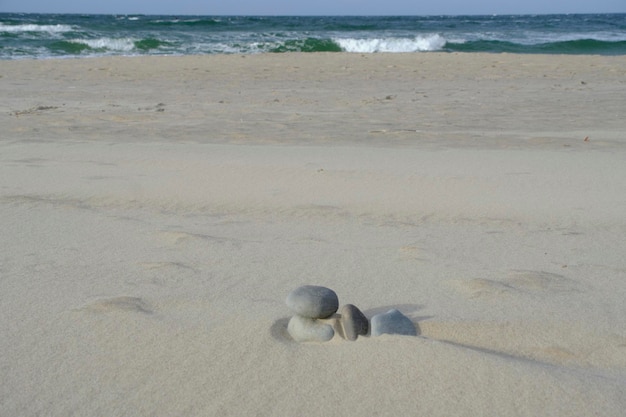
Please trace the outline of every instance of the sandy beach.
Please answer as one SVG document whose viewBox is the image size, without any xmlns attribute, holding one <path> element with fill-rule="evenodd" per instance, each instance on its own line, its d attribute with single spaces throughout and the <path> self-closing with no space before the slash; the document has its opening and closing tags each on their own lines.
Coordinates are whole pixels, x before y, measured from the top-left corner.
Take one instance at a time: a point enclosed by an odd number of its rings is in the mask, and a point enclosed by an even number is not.
<svg viewBox="0 0 626 417">
<path fill-rule="evenodd" d="M 0 416 L 624 416 L 626 398 L 626 57 L 432 53 L 401 54 L 288 53 L 278 54 L 0 61 Z M 296 343 L 287 334 L 286 294 L 302 284 L 325 285 L 338 293 L 340 304 L 356 304 L 368 318 L 395 307 L 414 322 L 418 336 L 387 335 L 346 340 L 338 333 L 327 343 Z"/>
</svg>

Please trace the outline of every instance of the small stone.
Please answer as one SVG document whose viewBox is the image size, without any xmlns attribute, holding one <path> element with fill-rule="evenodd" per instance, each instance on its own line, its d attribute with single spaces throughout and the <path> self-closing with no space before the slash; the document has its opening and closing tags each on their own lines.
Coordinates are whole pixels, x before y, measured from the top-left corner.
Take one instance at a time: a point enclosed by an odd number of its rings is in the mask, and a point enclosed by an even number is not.
<svg viewBox="0 0 626 417">
<path fill-rule="evenodd" d="M 368 320 L 364 314 L 355 306 L 351 304 L 347 304 L 341 308 L 341 324 L 343 329 L 344 335 L 347 340 L 353 341 L 357 339 L 358 335 L 367 335 L 369 325 Z"/>
<path fill-rule="evenodd" d="M 318 286 L 307 285 L 296 288 L 288 295 L 286 301 L 287 306 L 298 315 L 310 318 L 327 318 L 334 314 L 337 310 L 339 305 L 338 298 L 335 292 L 329 288 Z"/>
<path fill-rule="evenodd" d="M 335 332 L 332 326 L 311 318 L 295 315 L 290 320 L 287 327 L 288 332 L 293 339 L 298 342 L 325 342 L 331 340 L 334 336 Z"/>
<path fill-rule="evenodd" d="M 393 334 L 417 336 L 417 332 L 415 326 L 411 320 L 396 309 L 392 309 L 385 313 L 375 315 L 371 320 L 371 336 L 379 336 L 383 334 Z"/>
</svg>

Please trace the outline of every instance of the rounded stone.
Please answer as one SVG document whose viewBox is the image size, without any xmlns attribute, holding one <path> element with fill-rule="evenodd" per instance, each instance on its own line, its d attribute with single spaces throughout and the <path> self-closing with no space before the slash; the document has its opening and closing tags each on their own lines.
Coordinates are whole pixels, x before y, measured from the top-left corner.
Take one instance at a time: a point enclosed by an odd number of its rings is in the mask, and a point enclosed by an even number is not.
<svg viewBox="0 0 626 417">
<path fill-rule="evenodd" d="M 286 301 L 287 306 L 295 313 L 301 316 L 311 318 L 326 318 L 331 316 L 337 311 L 339 304 L 337 295 L 332 289 L 320 286 L 307 285 L 296 288 L 288 295 Z"/>
<path fill-rule="evenodd" d="M 411 320 L 396 309 L 392 309 L 385 313 L 375 315 L 371 320 L 371 336 L 379 336 L 383 334 L 393 334 L 417 336 L 417 332 L 415 326 Z"/>
<path fill-rule="evenodd" d="M 290 320 L 287 327 L 288 332 L 293 339 L 298 342 L 325 342 L 331 340 L 334 336 L 335 332 L 332 326 L 318 321 L 318 320 L 298 315 L 294 315 Z"/>
<path fill-rule="evenodd" d="M 341 308 L 341 323 L 344 335 L 347 340 L 353 341 L 357 339 L 359 335 L 367 335 L 369 327 L 369 323 L 367 317 L 355 306 L 351 304 L 347 304 Z"/>
</svg>

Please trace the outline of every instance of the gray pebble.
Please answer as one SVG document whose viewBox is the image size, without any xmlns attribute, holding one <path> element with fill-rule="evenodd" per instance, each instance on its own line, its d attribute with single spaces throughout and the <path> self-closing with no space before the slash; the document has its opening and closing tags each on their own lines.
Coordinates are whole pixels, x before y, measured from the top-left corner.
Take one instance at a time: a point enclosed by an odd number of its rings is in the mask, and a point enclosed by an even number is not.
<svg viewBox="0 0 626 417">
<path fill-rule="evenodd" d="M 293 339 L 298 342 L 325 342 L 331 340 L 334 336 L 334 330 L 332 326 L 318 321 L 318 320 L 296 315 L 290 319 L 287 328 L 288 332 Z"/>
<path fill-rule="evenodd" d="M 311 318 L 327 318 L 334 314 L 337 310 L 339 305 L 338 298 L 335 292 L 328 288 L 320 286 L 305 285 L 297 288 L 288 295 L 286 301 L 287 306 L 294 312 L 301 316 Z"/>
<path fill-rule="evenodd" d="M 417 336 L 417 332 L 415 326 L 411 320 L 396 309 L 392 309 L 385 313 L 375 315 L 371 320 L 371 336 L 379 336 L 383 334 L 393 334 Z"/>
<path fill-rule="evenodd" d="M 357 340 L 358 335 L 367 335 L 369 325 L 367 317 L 355 306 L 351 304 L 347 304 L 341 308 L 341 322 L 345 338 L 351 341 Z"/>
</svg>

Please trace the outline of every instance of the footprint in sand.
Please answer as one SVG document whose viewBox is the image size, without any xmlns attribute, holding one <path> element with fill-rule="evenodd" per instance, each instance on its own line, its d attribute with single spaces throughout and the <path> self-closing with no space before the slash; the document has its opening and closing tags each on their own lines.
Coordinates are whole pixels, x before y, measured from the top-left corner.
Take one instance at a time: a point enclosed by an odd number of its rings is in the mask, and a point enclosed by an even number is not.
<svg viewBox="0 0 626 417">
<path fill-rule="evenodd" d="M 99 299 L 90 303 L 79 309 L 79 311 L 84 311 L 96 313 L 123 312 L 131 312 L 145 314 L 152 314 L 153 310 L 148 303 L 138 297 L 120 296 L 111 298 Z"/>
<path fill-rule="evenodd" d="M 178 245 L 186 243 L 196 240 L 201 239 L 198 235 L 193 235 L 195 234 L 179 231 L 159 231 L 159 237 L 168 244 L 173 245 Z"/>
<path fill-rule="evenodd" d="M 195 268 L 187 264 L 180 262 L 162 261 L 164 262 L 141 262 L 137 264 L 146 270 L 164 270 L 181 271 L 186 270 L 195 272 L 196 270 Z"/>
<path fill-rule="evenodd" d="M 175 246 L 191 244 L 196 245 L 201 244 L 205 245 L 219 243 L 219 244 L 228 243 L 232 243 L 237 244 L 237 242 L 233 239 L 223 237 L 207 235 L 208 234 L 193 233 L 182 231 L 160 231 L 158 235 L 160 239 L 169 245 Z"/>
<path fill-rule="evenodd" d="M 576 281 L 559 274 L 552 273 L 541 271 L 532 271 L 516 270 L 511 272 L 505 282 L 512 287 L 518 290 L 531 291 L 569 292 L 578 291 L 578 286 Z"/>
<path fill-rule="evenodd" d="M 507 277 L 501 280 L 495 280 L 479 278 L 474 279 L 453 281 L 452 285 L 461 292 L 466 294 L 469 298 L 490 297 L 505 295 L 536 293 L 546 292 L 557 293 L 573 292 L 579 291 L 579 287 L 576 281 L 562 275 L 543 271 L 521 270 L 514 270 L 509 273 Z"/>
<path fill-rule="evenodd" d="M 450 282 L 454 288 L 464 294 L 470 299 L 488 297 L 496 297 L 507 293 L 513 291 L 513 288 L 506 284 L 506 283 L 488 279 L 476 278 L 478 279 L 473 279 L 461 281 L 459 280 Z"/>
<path fill-rule="evenodd" d="M 423 248 L 413 245 L 407 245 L 399 248 L 398 253 L 398 259 L 405 261 L 411 261 L 424 262 L 428 260 L 428 256 L 427 252 Z"/>
</svg>

